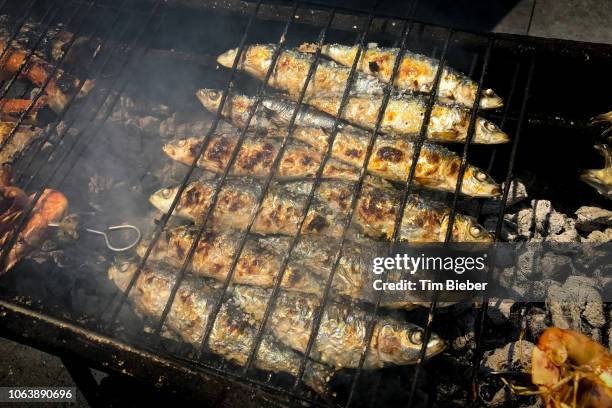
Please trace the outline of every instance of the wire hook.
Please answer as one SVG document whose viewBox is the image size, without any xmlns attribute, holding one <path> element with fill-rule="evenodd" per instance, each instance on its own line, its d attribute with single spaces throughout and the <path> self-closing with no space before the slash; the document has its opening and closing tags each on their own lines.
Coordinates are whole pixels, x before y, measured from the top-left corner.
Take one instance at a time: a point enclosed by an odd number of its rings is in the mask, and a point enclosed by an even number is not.
<svg viewBox="0 0 612 408">
<path fill-rule="evenodd" d="M 126 246 L 122 247 L 116 247 L 111 244 L 108 234 L 105 232 L 87 228 L 85 230 L 90 233 L 97 234 L 103 236 L 106 245 L 108 249 L 114 252 L 123 252 L 128 250 L 132 248 L 138 244 L 140 240 L 142 235 L 140 229 L 135 226 L 127 224 L 122 225 L 107 227 L 108 231 L 115 231 L 123 229 L 130 229 L 136 231 L 136 239 L 130 244 Z"/>
<path fill-rule="evenodd" d="M 130 244 L 122 247 L 117 247 L 113 245 L 110 241 L 109 234 L 106 232 L 93 229 L 89 228 L 85 228 L 85 232 L 86 231 L 93 234 L 100 235 L 104 238 L 105 243 L 108 249 L 114 252 L 123 252 L 133 248 L 135 246 L 140 242 L 142 235 L 141 230 L 137 227 L 133 225 L 127 224 L 112 226 L 107 228 L 108 232 L 124 229 L 130 229 L 136 232 L 136 236 L 134 241 Z M 48 226 L 53 227 L 61 228 L 60 223 L 49 223 Z"/>
</svg>

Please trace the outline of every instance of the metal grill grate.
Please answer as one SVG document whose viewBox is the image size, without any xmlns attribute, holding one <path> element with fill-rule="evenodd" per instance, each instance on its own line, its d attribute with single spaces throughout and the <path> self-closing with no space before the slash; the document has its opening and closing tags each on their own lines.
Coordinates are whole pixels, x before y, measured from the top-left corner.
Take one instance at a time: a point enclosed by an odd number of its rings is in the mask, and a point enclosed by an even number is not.
<svg viewBox="0 0 612 408">
<path fill-rule="evenodd" d="M 379 2 L 375 1 L 370 10 L 331 7 L 312 1 L 295 1 L 291 6 L 276 46 L 271 65 L 256 93 L 256 103 L 249 113 L 247 121 L 212 197 L 196 236 L 187 254 L 155 330 L 158 344 L 135 344 L 181 364 L 254 386 L 293 401 L 299 400 L 315 405 L 325 405 L 299 390 L 330 294 L 335 273 L 342 257 L 348 229 L 361 192 L 368 163 L 378 136 L 392 88 L 387 85 L 357 184 L 351 198 L 350 213 L 344 225 L 340 248 L 335 257 L 299 370 L 299 374 L 291 386 L 282 387 L 254 378 L 249 375 L 280 291 L 280 285 L 294 249 L 299 241 L 304 223 L 322 179 L 323 170 L 330 157 L 360 56 L 365 46 L 375 19 L 390 19 L 401 24 L 398 37 L 400 53 L 395 63 L 389 84 L 393 84 L 402 58 L 408 47 L 411 36 L 415 35 L 417 0 L 412 0 L 405 8 L 405 16 L 394 16 L 378 11 Z M 359 16 L 362 25 L 356 40 L 358 49 L 328 143 L 327 150 L 315 176 L 298 230 L 284 258 L 246 364 L 239 374 L 207 362 L 207 344 L 249 234 L 273 179 L 278 170 L 282 156 L 294 130 L 298 111 L 302 106 L 307 87 L 321 58 L 321 47 L 327 40 L 339 11 Z M 213 211 L 221 190 L 242 145 L 257 108 L 266 95 L 269 80 L 279 56 L 285 46 L 290 28 L 295 24 L 298 10 L 315 9 L 326 16 L 317 39 L 318 47 L 280 148 L 273 162 L 272 170 L 265 180 L 256 210 L 251 217 L 233 256 L 230 270 L 222 286 L 223 294 L 218 300 L 205 328 L 198 360 L 185 360 L 168 354 L 161 343 L 161 333 L 179 288 Z M 149 49 L 146 35 L 161 25 L 164 5 L 158 0 L 145 12 L 128 8 L 125 0 L 117 7 L 109 7 L 96 2 L 69 2 L 74 11 L 69 17 L 69 24 L 80 19 L 82 27 L 86 16 L 104 11 L 112 13 L 112 18 L 94 29 L 105 52 L 96 53 L 85 65 L 85 77 L 94 79 L 103 75 L 115 78 L 112 86 L 105 90 L 100 100 L 73 103 L 83 84 L 70 98 L 65 108 L 48 128 L 21 170 L 19 182 L 27 188 L 44 171 L 45 177 L 11 239 L 2 249 L 2 265 L 46 186 L 59 183 L 69 174 L 80 154 L 95 138 L 112 111 L 124 88 L 134 74 L 134 62 Z M 498 46 L 498 38 L 490 35 L 465 34 L 446 27 L 437 27 L 437 36 L 442 39 L 438 58 L 440 62 L 417 141 L 409 174 L 403 185 L 401 202 L 395 222 L 390 251 L 399 240 L 399 232 L 408 197 L 413 188 L 417 162 L 424 142 L 439 83 L 449 54 L 453 48 L 461 49 L 457 34 L 465 35 L 478 44 L 472 66 L 473 72 L 479 72 L 477 97 L 472 107 L 467 139 L 463 148 L 461 165 L 452 203 L 445 241 L 450 242 L 463 175 L 466 170 L 479 107 L 480 96 Z M 501 116 L 501 128 L 513 136 L 509 160 L 502 164 L 496 148 L 492 148 L 488 166 L 488 173 L 495 167 L 504 167 L 505 186 L 495 232 L 495 241 L 500 239 L 503 218 L 519 142 L 527 114 L 527 105 L 535 69 L 535 48 L 527 48 L 516 64 L 505 99 L 508 103 Z M 237 55 L 224 88 L 220 106 L 194 160 L 191 164 L 169 209 L 155 228 L 153 237 L 127 289 L 108 304 L 100 320 L 112 339 L 118 317 L 127 300 L 157 241 L 166 228 L 180 198 L 189 182 L 221 119 L 221 114 L 236 76 L 238 62 L 250 39 L 251 32 L 264 2 L 260 0 L 255 4 L 248 4 L 251 12 L 239 42 Z M 434 293 L 427 316 L 423 345 L 409 388 L 410 392 L 407 406 L 415 406 L 418 381 L 423 369 L 425 353 L 437 309 L 438 294 Z M 43 152 L 41 148 L 46 142 L 53 142 L 47 158 L 54 155 L 72 123 L 87 114 L 87 126 L 80 131 L 73 144 L 61 154 L 61 159 L 47 160 L 35 169 L 31 167 Z M 476 387 L 482 350 L 482 343 L 488 299 L 484 299 L 479 312 L 476 350 L 473 361 L 472 384 Z M 341 403 L 346 407 L 355 405 L 356 392 L 368 351 L 365 347 L 357 367 L 352 374 L 347 399 Z M 46 82 L 35 95 L 28 109 L 20 116 L 10 138 L 30 111 L 50 80 L 63 65 L 62 58 L 53 64 L 53 71 Z M 371 342 L 382 296 L 381 291 L 369 316 L 366 333 L 367 345 Z M 65 16 L 58 3 L 50 2 L 42 18 L 48 28 L 57 16 Z M 520 100 L 515 132 L 506 130 L 516 99 Z M 23 15 L 11 40 L 16 36 L 38 0 L 34 0 L 25 5 Z M 0 99 L 5 98 L 25 63 L 0 93 Z M 58 130 L 58 124 L 68 117 L 68 126 Z M 28 52 L 28 60 L 37 48 L 37 42 Z M 479 202 L 476 212 L 480 218 L 483 204 Z M 109 50 L 109 43 L 124 45 Z M 378 392 L 379 382 L 372 393 L 374 399 Z M 11 308 L 10 304 L 2 302 L 2 308 Z M 105 55 L 104 61 L 98 62 L 99 55 Z M 9 41 L 0 56 L 7 52 Z M 13 313 L 23 313 L 18 307 Z M 0 150 L 9 144 L 6 140 Z M 132 29 L 137 22 L 136 34 Z"/>
</svg>

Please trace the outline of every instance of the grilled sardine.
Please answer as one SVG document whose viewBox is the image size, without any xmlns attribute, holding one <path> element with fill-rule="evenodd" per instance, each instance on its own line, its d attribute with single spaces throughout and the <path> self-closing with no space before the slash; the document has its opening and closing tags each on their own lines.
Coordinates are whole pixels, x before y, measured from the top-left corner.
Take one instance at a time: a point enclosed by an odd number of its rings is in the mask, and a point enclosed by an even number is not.
<svg viewBox="0 0 612 408">
<path fill-rule="evenodd" d="M 583 171 L 580 177 L 582 180 L 594 188 L 605 197 L 612 199 L 612 146 L 605 144 L 598 144 L 594 146 L 602 155 L 605 161 L 603 169 L 590 169 Z"/>
<path fill-rule="evenodd" d="M 296 235 L 300 220 L 304 217 L 308 193 L 312 185 L 308 182 L 272 183 L 251 231 L 262 234 Z M 319 235 L 335 238 L 340 237 L 349 212 L 355 183 L 342 181 L 330 180 L 321 183 L 306 217 L 302 231 L 306 235 Z M 377 238 L 392 239 L 394 225 L 401 194 L 395 190 L 376 187 L 365 184 L 359 199 L 352 224 L 366 235 Z M 430 201 L 415 195 L 411 195 L 403 215 L 400 240 L 410 242 L 444 242 L 450 209 L 439 203 Z M 225 184 L 221 190 L 217 206 L 213 212 L 213 224 L 239 229 L 244 228 L 255 210 L 260 188 L 254 183 L 244 180 Z M 216 185 L 214 181 L 198 180 L 188 185 L 181 197 L 178 205 L 173 214 L 196 222 L 201 221 L 210 203 L 210 198 Z M 471 218 L 458 213 L 453 226 L 452 241 L 457 242 L 492 242 L 492 236 Z M 167 212 L 178 190 L 177 187 L 158 191 L 151 196 L 150 202 L 161 211 Z"/>
<path fill-rule="evenodd" d="M 337 115 L 341 99 L 350 70 L 330 61 L 322 61 L 308 85 L 304 102 L 333 116 Z M 374 127 L 382 102 L 384 85 L 375 78 L 357 73 L 351 89 L 351 96 L 342 118 L 348 121 L 369 129 Z M 390 98 L 381 126 L 381 131 L 385 133 L 406 134 L 413 135 L 419 131 L 424 113 L 427 107 L 427 99 L 421 95 L 396 93 Z M 434 104 L 427 137 L 431 140 L 442 142 L 461 142 L 465 140 L 471 111 L 459 105 L 440 103 Z M 299 96 L 314 57 L 292 50 L 281 52 L 269 82 L 270 86 L 286 91 L 290 98 L 296 100 Z M 251 45 L 243 53 L 238 67 L 258 79 L 263 80 L 272 60 L 274 45 Z M 508 136 L 493 123 L 478 117 L 474 143 L 492 144 L 508 142 Z M 220 55 L 217 60 L 224 67 L 231 67 L 237 54 L 237 48 Z"/>
<path fill-rule="evenodd" d="M 416 92 L 431 93 L 434 81 L 439 65 L 438 60 L 419 54 L 406 51 L 403 56 L 393 83 L 398 88 Z M 467 107 L 472 107 L 475 101 L 478 84 L 467 76 L 445 65 L 439 84 L 438 97 L 458 103 Z M 372 75 L 386 83 L 390 82 L 397 56 L 399 52 L 399 48 L 380 48 L 371 43 L 361 54 L 357 69 L 366 74 Z M 357 47 L 337 44 L 326 44 L 321 48 L 321 53 L 342 65 L 351 68 L 357 53 Z M 503 100 L 491 89 L 485 89 L 480 101 L 480 107 L 484 109 L 494 109 L 503 106 Z M 306 43 L 298 47 L 299 51 L 311 53 L 315 53 L 318 45 Z"/>
<path fill-rule="evenodd" d="M 220 291 L 213 285 L 198 278 L 187 276 L 181 284 L 166 320 L 166 325 L 186 342 L 196 347 L 201 344 L 204 330 L 214 306 L 219 299 Z M 216 318 L 208 345 L 212 351 L 240 365 L 245 365 L 256 335 L 255 329 L 250 323 L 250 317 L 229 302 L 225 302 Z M 130 293 L 130 301 L 140 313 L 150 318 L 156 319 L 160 317 L 177 277 L 176 273 L 157 264 L 143 270 Z M 275 372 L 285 372 L 297 376 L 302 356 L 281 344 L 271 336 L 267 335 L 263 338 L 254 365 L 263 370 Z M 309 360 L 304 375 L 305 383 L 323 396 L 327 391 L 327 384 L 334 372 L 330 367 Z M 112 266 L 109 270 L 109 277 L 120 290 L 125 290 L 137 269 L 137 264 L 125 263 Z"/>
<path fill-rule="evenodd" d="M 312 55 L 294 50 L 283 50 L 279 56 L 272 74 L 268 83 L 272 87 L 283 90 L 296 97 L 300 92 L 305 82 L 310 67 L 314 59 Z M 309 84 L 306 92 L 306 96 L 342 94 L 346 85 L 350 70 L 332 61 L 321 60 Z M 247 47 L 242 54 L 238 69 L 246 72 L 258 79 L 263 80 L 272 62 L 272 59 L 276 46 L 269 44 L 267 45 L 252 45 Z M 375 78 L 357 72 L 352 83 L 352 91 L 356 93 L 375 94 L 382 94 L 385 85 Z M 232 49 L 219 56 L 216 61 L 224 67 L 232 68 L 238 49 Z"/>
<path fill-rule="evenodd" d="M 361 354 L 367 346 L 365 337 L 368 324 L 367 313 L 360 308 L 329 301 L 322 316 L 319 331 L 310 355 L 313 359 L 338 368 L 354 368 L 358 366 Z M 389 365 L 400 365 L 413 364 L 417 362 L 423 340 L 423 329 L 413 324 L 388 317 L 379 317 L 375 324 L 373 337 L 370 343 L 364 368 L 369 369 L 379 368 Z M 275 337 L 285 344 L 298 351 L 305 352 L 315 316 L 320 306 L 319 300 L 315 297 L 297 293 L 281 291 L 278 297 L 268 325 Z M 269 295 L 269 291 L 259 288 L 243 286 L 236 286 L 233 291 L 233 298 L 239 307 L 257 319 L 262 318 Z M 427 357 L 433 357 L 445 349 L 445 343 L 437 334 L 432 334 L 427 347 Z"/>
<path fill-rule="evenodd" d="M 296 246 L 284 274 L 281 286 L 284 290 L 295 291 L 322 296 L 337 253 L 339 245 L 314 237 L 302 237 Z M 370 241 L 358 243 L 349 240 L 345 245 L 344 254 L 341 258 L 332 283 L 332 296 L 341 297 L 372 303 L 376 302 L 376 293 L 373 289 L 373 281 L 375 277 L 371 272 L 372 259 L 386 249 L 379 243 Z M 249 236 L 237 263 L 233 278 L 233 283 L 264 287 L 273 287 L 292 239 L 284 236 L 262 237 Z M 242 234 L 233 231 L 223 232 L 205 231 L 197 246 L 193 257 L 188 267 L 192 273 L 221 281 L 226 280 Z M 149 256 L 149 261 L 161 261 L 175 268 L 180 268 L 195 238 L 197 227 L 181 226 L 164 232 L 153 248 Z M 407 297 L 388 301 L 383 297 L 381 305 L 385 307 L 412 309 L 415 303 Z M 137 249 L 138 255 L 143 256 L 150 242 L 143 242 Z M 389 281 L 401 279 L 392 272 Z"/>
<path fill-rule="evenodd" d="M 294 182 L 272 182 L 251 230 L 260 234 L 279 234 L 294 236 L 297 232 L 300 221 L 304 214 L 308 193 L 312 186 L 312 182 L 306 181 Z M 245 228 L 256 210 L 261 191 L 261 185 L 250 179 L 239 179 L 226 182 L 220 192 L 216 207 L 212 214 L 212 225 L 241 229 Z M 206 180 L 198 180 L 188 184 L 173 214 L 200 224 L 205 214 L 216 186 L 216 181 Z M 305 233 L 326 235 L 336 237 L 341 235 L 341 220 L 347 216 L 340 214 L 325 203 L 315 200 L 305 222 Z M 159 190 L 150 197 L 150 202 L 161 211 L 167 212 L 178 190 L 178 187 Z"/>
<path fill-rule="evenodd" d="M 415 136 L 419 133 L 427 106 L 427 98 L 419 95 L 399 94 L 390 96 L 381 125 L 380 130 L 384 133 Z M 428 140 L 436 142 L 465 142 L 470 120 L 470 110 L 459 106 L 437 102 L 433 106 L 426 136 Z M 373 130 L 377 120 L 379 111 L 383 100 L 382 96 L 360 95 L 349 96 L 342 118 L 347 121 L 367 129 Z M 509 138 L 498 126 L 479 116 L 476 120 L 475 132 L 472 141 L 476 144 L 496 144 L 509 142 Z M 307 103 L 316 108 L 333 116 L 337 115 L 340 105 L 341 95 L 325 96 L 316 96 L 308 98 Z"/>
<path fill-rule="evenodd" d="M 425 143 L 422 147 L 414 179 L 416 183 L 424 187 L 444 191 L 454 192 L 457 184 L 461 158 L 453 152 L 438 145 Z M 407 180 L 412 161 L 415 143 L 405 138 L 383 135 L 379 135 L 373 149 L 368 166 L 368 172 L 389 180 L 403 182 Z M 342 162 L 361 168 L 363 164 L 371 137 L 370 133 L 352 126 L 344 126 L 337 133 L 332 150 L 332 156 Z M 264 106 L 264 111 L 259 112 L 256 116 L 266 118 L 251 121 L 251 128 L 266 132 L 267 137 L 278 137 L 284 134 L 274 128 L 286 125 L 296 107 L 295 103 L 281 99 L 264 98 L 260 106 Z M 320 152 L 325 152 L 328 145 L 329 133 L 324 122 L 318 122 L 314 113 L 302 109 L 303 114 L 299 115 L 302 126 L 295 127 L 292 137 L 308 144 Z M 499 195 L 501 189 L 485 172 L 469 164 L 463 176 L 462 193 L 477 197 L 489 197 Z M 247 96 L 230 94 L 225 102 L 223 117 L 239 127 L 244 127 L 249 110 L 254 106 L 255 98 Z M 202 89 L 197 92 L 198 98 L 207 109 L 214 113 L 218 110 L 221 97 L 221 91 L 209 89 Z"/>
<path fill-rule="evenodd" d="M 280 131 L 274 133 L 273 137 L 265 138 L 254 136 L 247 136 L 244 141 L 233 164 L 230 174 L 234 176 L 246 176 L 263 178 L 269 175 L 276 156 L 280 152 L 281 143 L 279 139 L 283 137 Z M 281 158 L 278 169 L 274 177 L 278 180 L 300 179 L 315 176 L 323 158 L 322 154 L 314 151 L 308 146 L 300 142 L 291 141 L 286 147 Z M 239 139 L 239 134 L 234 131 L 228 131 L 221 134 L 215 134 L 197 163 L 200 168 L 222 174 L 228 164 Z M 164 145 L 163 150 L 171 158 L 187 165 L 191 165 L 200 149 L 203 138 L 199 137 L 189 137 L 172 141 Z M 351 166 L 330 158 L 323 169 L 322 177 L 352 180 L 357 180 L 359 176 L 358 170 Z"/>
</svg>

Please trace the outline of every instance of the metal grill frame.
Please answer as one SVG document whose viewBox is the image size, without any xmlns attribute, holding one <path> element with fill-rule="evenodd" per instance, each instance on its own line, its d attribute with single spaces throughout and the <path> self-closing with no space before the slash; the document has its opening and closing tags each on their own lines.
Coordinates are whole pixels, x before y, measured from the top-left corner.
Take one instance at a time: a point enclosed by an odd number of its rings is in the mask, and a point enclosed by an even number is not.
<svg viewBox="0 0 612 408">
<path fill-rule="evenodd" d="M 156 337 L 160 342 L 163 325 L 172 305 L 173 300 L 185 274 L 189 264 L 215 205 L 220 190 L 223 186 L 225 180 L 243 142 L 252 118 L 267 89 L 267 82 L 274 68 L 277 59 L 284 45 L 287 32 L 294 19 L 295 11 L 302 7 L 309 7 L 325 10 L 329 17 L 318 38 L 318 48 L 296 107 L 278 153 L 274 160 L 273 169 L 265 182 L 258 206 L 240 243 L 238 251 L 234 255 L 231 269 L 223 285 L 223 293 L 212 313 L 205 330 L 201 348 L 200 361 L 196 362 L 180 359 L 175 356 L 164 356 L 165 351 L 157 345 L 144 360 L 162 360 L 161 356 L 169 359 L 157 365 L 160 370 L 167 369 L 171 366 L 180 371 L 184 368 L 188 370 L 203 371 L 215 378 L 224 380 L 228 379 L 235 384 L 248 384 L 259 389 L 265 394 L 269 393 L 283 396 L 289 401 L 297 400 L 317 405 L 322 405 L 321 401 L 314 400 L 297 392 L 305 370 L 309 355 L 316 340 L 319 325 L 328 300 L 336 269 L 342 256 L 347 228 L 352 216 L 348 216 L 344 231 L 340 248 L 335 259 L 331 273 L 326 283 L 326 289 L 318 312 L 313 325 L 313 329 L 299 369 L 299 374 L 290 390 L 282 389 L 269 383 L 250 379 L 248 373 L 251 368 L 262 338 L 266 330 L 268 318 L 274 310 L 275 302 L 285 270 L 289 262 L 292 251 L 299 240 L 301 230 L 319 185 L 324 167 L 331 155 L 331 151 L 345 105 L 347 101 L 358 61 L 374 18 L 390 18 L 403 22 L 400 50 L 400 56 L 396 60 L 390 83 L 392 84 L 398 70 L 401 57 L 406 50 L 408 38 L 415 22 L 414 15 L 418 0 L 411 0 L 408 17 L 398 17 L 376 12 L 377 0 L 372 9 L 367 11 L 340 7 L 333 8 L 314 1 L 297 1 L 292 5 L 293 9 L 281 35 L 273 59 L 273 63 L 266 75 L 266 79 L 258 89 L 255 106 L 249 113 L 247 125 L 240 135 L 239 140 L 232 153 L 231 159 L 222 176 L 212 197 L 212 202 L 207 211 L 200 229 L 180 270 L 176 281 L 163 313 L 156 327 Z M 265 317 L 258 330 L 256 338 L 247 363 L 240 376 L 214 367 L 201 360 L 205 353 L 214 320 L 220 309 L 232 280 L 233 274 L 250 229 L 258 213 L 271 181 L 276 172 L 286 145 L 290 138 L 293 131 L 298 111 L 301 107 L 307 86 L 316 69 L 326 34 L 339 10 L 362 16 L 366 22 L 359 35 L 358 45 L 359 49 L 352 66 L 339 111 L 335 118 L 334 128 L 328 139 L 328 148 L 323 160 L 317 172 L 298 231 L 282 264 L 281 270 L 275 281 L 274 287 L 265 312 Z M 221 102 L 210 130 L 207 134 L 201 147 L 185 176 L 178 193 L 168 212 L 164 216 L 155 232 L 154 237 L 141 262 L 138 271 L 133 278 L 125 292 L 117 299 L 113 299 L 102 318 L 107 329 L 112 333 L 118 315 L 128 299 L 129 293 L 145 265 L 155 243 L 164 230 L 186 186 L 190 180 L 200 157 L 206 150 L 210 140 L 221 118 L 221 114 L 237 70 L 238 62 L 245 48 L 251 27 L 264 1 L 260 0 L 254 4 L 244 33 L 240 42 L 238 54 L 235 60 L 222 96 Z M 106 344 L 107 354 L 116 354 L 129 349 L 130 354 L 136 356 L 146 354 L 121 343 L 111 337 L 103 337 L 92 332 L 66 322 L 60 321 L 9 302 L 0 301 L 0 312 L 5 316 L 12 316 L 16 319 L 31 320 L 45 323 L 52 329 L 67 333 L 80 341 L 94 345 L 94 349 L 99 350 Z M 89 121 L 90 125 L 87 129 L 83 129 L 80 133 L 89 132 L 80 147 L 84 149 L 87 145 L 97 134 L 111 113 L 131 74 L 130 64 L 138 53 L 132 52 L 150 24 L 163 6 L 160 0 L 157 0 L 139 34 L 127 48 L 125 53 L 126 57 L 118 76 L 123 79 L 119 82 L 118 90 L 114 93 L 114 87 L 109 89 L 100 105 Z M 466 169 L 470 143 L 473 138 L 476 118 L 479 111 L 479 102 L 483 84 L 487 71 L 487 67 L 492 51 L 498 40 L 526 42 L 532 45 L 529 54 L 535 55 L 536 45 L 516 36 L 500 35 L 477 35 L 487 38 L 487 47 L 478 84 L 477 99 L 472 107 L 467 140 L 464 145 L 458 183 L 453 198 L 450 219 L 446 235 L 446 242 L 450 241 L 453 223 L 456 213 L 456 205 L 461 188 L 462 176 Z M 393 240 L 390 244 L 390 248 L 397 243 L 399 236 L 399 230 L 404 209 L 413 184 L 414 176 L 421 148 L 426 138 L 427 128 L 441 76 L 450 42 L 455 31 L 449 28 L 441 27 L 446 30 L 446 36 L 441 54 L 439 58 L 440 62 L 434 83 L 433 91 L 429 98 L 427 111 L 418 137 L 414 156 L 408 177 L 404 185 L 402 199 L 395 225 L 393 236 Z M 535 57 L 532 57 L 528 69 L 527 79 L 521 103 L 516 132 L 512 135 L 513 139 L 510 159 L 506 176 L 506 182 L 502 198 L 502 203 L 495 232 L 495 241 L 499 240 L 505 207 L 505 203 L 508 196 L 510 182 L 521 132 L 525 121 L 530 88 L 535 69 Z M 355 208 L 366 172 L 366 167 L 373 149 L 374 144 L 378 135 L 392 86 L 388 85 L 385 89 L 384 97 L 375 128 L 372 135 L 356 189 L 351 200 L 351 215 Z M 431 325 L 433 321 L 436 309 L 438 296 L 434 293 L 429 311 L 421 356 L 411 383 L 408 407 L 413 405 L 418 378 L 424 362 L 425 348 L 431 333 Z M 485 296 L 479 312 L 477 342 L 477 347 L 474 359 L 472 382 L 476 385 L 478 378 L 478 368 L 482 352 L 481 348 L 488 300 Z M 61 165 L 54 169 L 46 179 L 43 186 L 36 194 L 32 203 L 27 210 L 11 240 L 7 244 L 3 249 L 3 256 L 0 263 L 5 262 L 4 258 L 14 244 L 17 236 L 24 226 L 31 212 L 41 195 L 45 185 L 49 184 L 60 169 Z M 365 347 L 352 381 L 349 396 L 345 406 L 350 406 L 353 401 L 354 393 L 369 349 Z M 509 96 L 506 100 L 507 104 L 502 116 L 501 126 L 504 127 L 510 111 L 510 105 L 514 94 L 521 65 L 518 64 L 511 84 Z M 368 324 L 366 344 L 370 343 L 376 318 L 380 308 L 381 293 L 378 298 Z M 23 340 L 22 331 L 18 326 L 8 324 L 9 327 L 0 327 L 0 332 L 10 337 Z M 71 97 L 72 98 L 51 128 L 55 130 L 67 111 L 72 108 L 74 100 L 80 89 Z M 33 6 L 39 0 L 32 0 L 17 30 L 14 34 L 13 39 L 25 21 Z M 68 351 L 65 346 L 56 343 L 48 349 L 64 353 Z M 494 166 L 497 148 L 493 148 L 493 152 L 489 164 L 489 170 Z M 33 341 L 41 348 L 45 348 L 46 343 L 54 343 L 51 338 L 46 341 Z M 62 64 L 61 60 L 55 63 L 53 72 L 49 77 L 49 81 Z M 35 103 L 35 99 L 28 109 L 19 119 L 16 129 Z M 42 165 L 29 177 L 28 184 L 43 169 Z M 49 128 L 42 139 L 46 141 L 50 138 L 52 133 Z M 89 10 L 95 10 L 96 0 L 88 3 Z M 100 362 L 94 357 L 89 359 L 98 366 Z M 77 143 L 67 152 L 66 157 L 71 153 L 73 148 L 77 148 Z M 143 344 L 138 344 L 139 348 L 146 350 L 147 346 Z M 117 12 L 117 17 L 122 13 L 123 4 Z M 477 212 L 481 213 L 483 205 L 479 204 Z M 80 350 L 83 354 L 88 355 L 88 350 Z M 45 84 L 37 96 L 41 95 L 45 88 Z M 2 57 L 8 49 L 4 49 L 0 55 Z M 110 61 L 110 54 L 104 65 Z M 60 139 L 62 139 L 66 132 L 62 132 Z M 73 16 L 79 14 L 80 7 Z M 69 165 L 67 175 L 73 165 Z M 146 53 L 147 46 L 141 50 Z M 91 68 L 92 60 L 86 72 Z M 430 23 L 424 26 L 435 26 Z M 96 74 L 101 74 L 104 68 Z M 111 26 L 115 26 L 116 20 Z M 19 73 L 11 81 L 15 80 Z M 110 102 L 106 102 L 110 96 Z M 100 114 L 104 107 L 104 113 Z"/>
</svg>

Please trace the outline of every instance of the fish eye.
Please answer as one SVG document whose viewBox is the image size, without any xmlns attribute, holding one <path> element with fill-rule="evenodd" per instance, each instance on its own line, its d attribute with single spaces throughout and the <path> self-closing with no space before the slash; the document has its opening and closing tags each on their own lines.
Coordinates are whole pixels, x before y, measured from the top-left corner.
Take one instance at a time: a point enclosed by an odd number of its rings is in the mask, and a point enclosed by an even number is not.
<svg viewBox="0 0 612 408">
<path fill-rule="evenodd" d="M 485 96 L 491 97 L 495 95 L 494 91 L 491 89 L 489 88 L 484 91 Z"/>
<path fill-rule="evenodd" d="M 476 226 L 472 226 L 469 231 L 471 236 L 477 237 L 481 235 L 482 234 L 482 230 L 481 228 Z"/>
<path fill-rule="evenodd" d="M 184 139 L 182 139 L 178 141 L 177 145 L 180 147 L 184 147 L 186 145 L 187 141 Z"/>
<path fill-rule="evenodd" d="M 130 264 L 126 262 L 127 263 L 122 263 L 118 265 L 118 267 L 119 271 L 124 273 L 128 271 Z"/>
<path fill-rule="evenodd" d="M 420 329 L 414 329 L 410 334 L 410 341 L 415 344 L 422 344 L 424 335 L 423 331 Z"/>
<path fill-rule="evenodd" d="M 211 90 L 213 91 L 209 91 L 209 95 L 211 98 L 212 99 L 218 99 L 221 95 L 221 93 L 220 92 L 216 90 Z"/>
<path fill-rule="evenodd" d="M 487 175 L 483 172 L 479 171 L 477 171 L 475 175 L 475 178 L 480 181 L 485 181 L 487 179 Z"/>
<path fill-rule="evenodd" d="M 168 198 L 170 196 L 171 192 L 171 190 L 166 188 L 162 190 L 161 189 L 161 194 L 164 198 Z"/>
<path fill-rule="evenodd" d="M 484 126 L 487 130 L 492 132 L 497 130 L 497 126 L 491 122 L 487 122 L 489 121 L 485 122 Z"/>
</svg>

